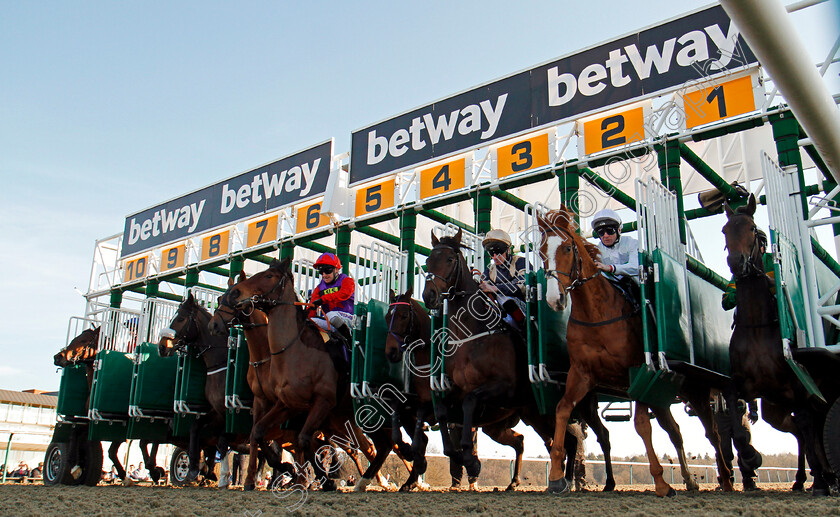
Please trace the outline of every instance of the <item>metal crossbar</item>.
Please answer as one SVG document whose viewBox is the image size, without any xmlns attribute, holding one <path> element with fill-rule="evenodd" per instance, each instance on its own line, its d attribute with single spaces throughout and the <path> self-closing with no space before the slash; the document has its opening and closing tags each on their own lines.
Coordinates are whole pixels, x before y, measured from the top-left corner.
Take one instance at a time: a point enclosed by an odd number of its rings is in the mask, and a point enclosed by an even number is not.
<svg viewBox="0 0 840 517">
<path fill-rule="evenodd" d="M 356 279 L 366 278 L 370 280 L 364 284 L 357 282 L 356 293 L 356 303 L 365 303 L 372 299 L 386 303 L 390 302 L 390 292 L 399 293 L 406 284 L 407 270 L 407 254 L 387 245 L 374 241 L 371 245 L 357 245 L 354 275 Z"/>
</svg>

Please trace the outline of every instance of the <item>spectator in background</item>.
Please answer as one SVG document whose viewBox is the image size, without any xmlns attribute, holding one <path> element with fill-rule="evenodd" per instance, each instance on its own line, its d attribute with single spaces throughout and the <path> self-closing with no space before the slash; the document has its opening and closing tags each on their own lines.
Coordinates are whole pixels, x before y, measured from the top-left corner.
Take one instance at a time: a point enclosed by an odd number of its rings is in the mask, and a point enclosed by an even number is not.
<svg viewBox="0 0 840 517">
<path fill-rule="evenodd" d="M 42 478 L 43 474 L 43 462 L 39 462 L 37 467 L 33 468 L 29 473 L 29 477 L 34 478 Z"/>
</svg>

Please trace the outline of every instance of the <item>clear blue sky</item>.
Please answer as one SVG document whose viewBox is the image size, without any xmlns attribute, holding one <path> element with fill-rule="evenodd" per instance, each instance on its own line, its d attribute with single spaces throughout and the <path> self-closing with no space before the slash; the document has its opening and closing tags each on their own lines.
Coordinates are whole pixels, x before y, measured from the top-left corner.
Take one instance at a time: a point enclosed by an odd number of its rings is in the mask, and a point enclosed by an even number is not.
<svg viewBox="0 0 840 517">
<path fill-rule="evenodd" d="M 68 318 L 83 313 L 85 301 L 73 288 L 86 290 L 95 240 L 121 232 L 126 215 L 333 137 L 337 152 L 349 151 L 351 131 L 408 109 L 708 4 L 700 1 L 588 2 L 530 1 L 323 2 L 220 2 L 216 1 L 78 2 L 0 0 L 0 211 L 0 389 L 57 389 L 59 380 L 51 356 L 64 345 Z M 829 43 L 838 34 L 827 30 Z"/>
</svg>

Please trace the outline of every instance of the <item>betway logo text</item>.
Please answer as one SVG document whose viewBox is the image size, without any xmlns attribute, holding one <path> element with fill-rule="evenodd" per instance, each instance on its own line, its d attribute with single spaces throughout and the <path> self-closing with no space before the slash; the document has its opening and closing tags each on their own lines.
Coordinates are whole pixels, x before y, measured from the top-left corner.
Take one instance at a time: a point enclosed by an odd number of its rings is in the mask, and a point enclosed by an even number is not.
<svg viewBox="0 0 840 517">
<path fill-rule="evenodd" d="M 154 212 L 153 216 L 138 223 L 136 218 L 132 218 L 129 225 L 129 244 L 133 245 L 139 240 L 144 240 L 174 231 L 176 229 L 188 228 L 189 234 L 196 228 L 205 204 L 205 199 L 197 203 L 193 203 L 171 211 L 164 209 Z"/>
<path fill-rule="evenodd" d="M 311 165 L 307 163 L 284 170 L 277 174 L 269 175 L 267 171 L 253 176 L 252 181 L 241 186 L 237 189 L 231 189 L 226 182 L 222 188 L 220 213 L 225 214 L 231 211 L 235 207 L 242 209 L 246 207 L 251 203 L 257 203 L 263 200 L 263 194 L 266 200 L 279 195 L 284 191 L 289 192 L 300 189 L 300 197 L 306 196 L 310 191 L 321 160 L 319 157 Z"/>
<path fill-rule="evenodd" d="M 456 130 L 461 136 L 480 131 L 481 140 L 489 139 L 495 134 L 504 109 L 507 94 L 502 94 L 497 98 L 494 106 L 491 100 L 486 100 L 438 116 L 436 121 L 432 113 L 427 113 L 420 117 L 413 118 L 409 127 L 397 129 L 389 137 L 377 135 L 376 130 L 369 131 L 367 141 L 367 165 L 378 164 L 388 156 L 397 157 L 402 156 L 410 149 L 416 151 L 424 148 L 429 143 L 434 145 L 441 141 L 448 141 L 454 137 Z"/>
<path fill-rule="evenodd" d="M 550 106 L 561 106 L 571 101 L 579 93 L 585 96 L 597 95 L 607 88 L 607 79 L 612 87 L 619 88 L 627 85 L 636 80 L 648 79 L 653 74 L 666 74 L 674 64 L 680 67 L 690 67 L 709 60 L 711 56 L 709 39 L 715 46 L 719 57 L 710 62 L 707 72 L 717 72 L 726 69 L 735 56 L 739 32 L 734 24 L 730 24 L 728 34 L 724 35 L 722 30 L 718 24 L 705 27 L 703 31 L 695 30 L 688 32 L 677 38 L 668 39 L 660 45 L 651 45 L 641 50 L 634 44 L 611 50 L 605 63 L 592 63 L 582 69 L 578 76 L 570 73 L 560 74 L 557 66 L 547 69 L 548 81 L 548 101 Z"/>
</svg>

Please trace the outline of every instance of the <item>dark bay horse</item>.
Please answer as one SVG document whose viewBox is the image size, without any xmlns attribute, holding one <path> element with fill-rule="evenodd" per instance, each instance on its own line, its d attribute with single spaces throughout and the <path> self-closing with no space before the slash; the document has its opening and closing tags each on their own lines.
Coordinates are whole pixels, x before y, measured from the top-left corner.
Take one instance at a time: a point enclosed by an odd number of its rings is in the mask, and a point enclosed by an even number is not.
<svg viewBox="0 0 840 517">
<path fill-rule="evenodd" d="M 551 468 L 549 478 L 549 492 L 562 492 L 568 489 L 562 474 L 561 464 L 564 454 L 561 438 L 573 410 L 588 393 L 600 388 L 627 392 L 630 367 L 644 365 L 641 315 L 601 274 L 594 261 L 599 254 L 598 248 L 584 240 L 578 233 L 571 213 L 563 207 L 557 211 L 551 211 L 537 219 L 543 237 L 540 249 L 548 279 L 546 300 L 553 310 L 561 311 L 572 299 L 572 312 L 567 331 L 567 347 L 571 364 L 564 394 L 556 409 L 555 438 L 551 452 Z M 645 445 L 658 496 L 674 495 L 675 491 L 663 478 L 663 470 L 653 447 L 648 409 L 653 411 L 659 423 L 668 433 L 677 451 L 684 479 L 689 490 L 697 490 L 697 485 L 689 474 L 679 427 L 667 407 L 651 407 L 637 402 L 634 417 L 634 424 Z M 729 473 L 721 452 L 720 442 L 709 403 L 712 390 L 701 383 L 685 381 L 679 396 L 696 410 L 714 449 L 723 490 L 732 491 Z"/>
<path fill-rule="evenodd" d="M 199 474 L 201 451 L 205 450 L 205 462 L 211 474 L 215 460 L 215 448 L 209 444 L 222 440 L 226 443 L 233 443 L 237 438 L 225 434 L 225 418 L 226 414 L 225 397 L 228 345 L 226 336 L 212 336 L 208 326 L 212 315 L 189 293 L 187 297 L 180 305 L 168 328 L 162 331 L 158 347 L 160 356 L 167 357 L 178 351 L 184 353 L 195 354 L 203 360 L 206 367 L 205 396 L 210 406 L 207 412 L 199 416 L 191 425 L 188 452 L 190 459 L 190 468 L 186 479 L 193 482 Z M 201 438 L 205 428 L 212 438 L 208 441 Z"/>
<path fill-rule="evenodd" d="M 91 391 L 94 373 L 94 362 L 96 358 L 101 327 L 94 327 L 83 331 L 54 356 L 54 364 L 59 367 L 81 364 L 86 367 L 86 380 L 88 389 L 86 407 L 89 407 Z M 161 471 L 156 465 L 156 458 L 159 444 L 144 440 L 140 440 L 140 447 L 144 462 L 148 467 L 150 477 L 156 483 L 160 479 Z M 123 482 L 127 479 L 125 470 L 118 457 L 118 451 L 123 442 L 112 442 L 108 450 L 108 456 L 117 470 L 117 475 Z M 89 482 L 93 483 L 93 478 L 90 478 Z"/>
<path fill-rule="evenodd" d="M 472 276 L 461 250 L 461 230 L 455 236 L 438 238 L 432 233 L 432 250 L 427 261 L 427 279 L 423 297 L 428 308 L 440 308 L 446 300 L 449 306 L 449 323 L 445 370 L 455 386 L 448 403 L 435 406 L 435 415 L 440 425 L 445 454 L 451 458 L 456 455 L 447 427 L 447 404 L 459 403 L 464 411 L 463 429 L 481 427 L 500 437 L 499 443 L 522 448 L 522 436 L 510 429 L 520 418 L 543 438 L 547 448 L 553 446 L 558 441 L 574 440 L 574 436 L 565 430 L 560 434 L 554 433 L 554 419 L 539 414 L 527 374 L 525 347 L 516 345 L 517 338 L 500 324 L 501 314 L 499 307 L 482 292 Z M 469 433 L 463 432 L 461 442 L 461 458 L 469 476 L 475 478 L 480 472 L 480 462 L 472 451 Z M 599 441 L 608 457 L 609 446 L 605 427 L 595 424 L 596 418 L 591 421 L 600 434 Z M 597 404 L 592 397 L 587 402 Z M 571 474 L 573 459 L 568 467 Z"/>
<path fill-rule="evenodd" d="M 325 474 L 322 464 L 316 460 L 312 448 L 314 432 L 329 426 L 328 421 L 336 423 L 331 426 L 339 430 L 348 429 L 352 435 L 345 438 L 355 442 L 356 428 L 349 392 L 349 384 L 344 378 L 347 365 L 341 365 L 334 350 L 328 348 L 333 343 L 325 343 L 318 328 L 307 320 L 306 312 L 295 291 L 291 267 L 291 259 L 273 262 L 267 269 L 231 287 L 227 295 L 230 305 L 237 308 L 250 307 L 258 308 L 268 315 L 268 338 L 272 356 L 271 367 L 276 403 L 252 430 L 252 440 L 264 441 L 268 431 L 297 415 L 304 414 L 306 419 L 298 434 L 297 449 L 306 455 L 319 477 Z M 393 445 L 390 434 L 382 428 L 366 428 L 362 426 L 375 445 L 376 456 L 355 487 L 361 491 L 379 471 Z M 333 480 L 327 480 L 324 488 L 334 488 Z"/>
<path fill-rule="evenodd" d="M 813 495 L 829 495 L 828 481 L 822 475 L 830 469 L 825 465 L 821 431 L 825 416 L 822 409 L 809 399 L 807 391 L 785 360 L 774 283 L 766 274 L 754 216 L 756 209 L 756 199 L 752 194 L 746 205 L 734 210 L 726 206 L 727 222 L 723 228 L 728 253 L 727 262 L 736 281 L 737 299 L 735 324 L 730 342 L 730 359 L 733 390 L 726 395 L 728 404 L 740 398 L 747 400 L 761 397 L 763 418 L 776 427 L 780 427 L 773 422 L 782 421 L 792 412 L 800 448 L 804 445 L 804 451 L 814 476 Z M 741 448 L 749 446 L 743 433 L 735 432 L 734 443 L 741 454 Z M 778 407 L 767 407 L 768 403 Z"/>
<path fill-rule="evenodd" d="M 210 331 L 215 335 L 228 335 L 230 326 L 237 325 L 243 329 L 249 352 L 249 369 L 247 375 L 247 381 L 254 396 L 252 408 L 254 426 L 261 421 L 277 401 L 275 390 L 276 377 L 272 375 L 272 353 L 269 345 L 268 316 L 262 311 L 249 306 L 247 312 L 233 306 L 229 300 L 230 287 L 236 284 L 232 278 L 228 280 L 229 289 L 218 299 L 219 305 L 209 323 Z M 267 452 L 269 463 L 276 468 L 281 460 L 273 456 L 272 448 L 268 446 L 267 440 L 274 440 L 279 444 L 288 444 L 293 451 L 297 452 L 294 446 L 297 442 L 297 430 L 292 429 L 270 428 L 271 422 L 265 422 L 266 434 L 260 443 L 254 436 L 250 437 L 250 454 L 256 454 L 257 447 Z M 362 432 L 357 428 L 355 440 L 362 445 L 362 449 L 370 461 L 374 460 L 375 454 L 372 446 Z M 359 455 L 355 449 L 346 446 L 345 451 L 354 461 L 361 475 L 364 471 Z M 247 481 L 256 475 L 256 471 L 246 477 L 245 490 L 255 489 L 255 484 Z M 238 277 L 238 282 L 244 282 L 248 277 L 243 270 Z M 331 433 L 346 432 L 344 427 Z M 380 483 L 385 485 L 385 478 L 381 476 Z"/>
<path fill-rule="evenodd" d="M 414 469 L 420 469 L 420 475 L 425 471 L 425 448 L 428 440 L 423 432 L 423 422 L 435 424 L 429 378 L 431 370 L 431 319 L 428 313 L 412 295 L 414 291 L 410 290 L 398 296 L 393 295 L 386 318 L 389 328 L 385 351 L 388 360 L 394 363 L 404 361 L 412 375 L 412 382 L 416 395 L 414 399 L 409 399 L 408 406 L 415 410 L 417 423 L 412 442 L 412 450 L 414 454 Z M 512 490 L 521 484 L 519 476 L 524 449 L 524 436 L 510 428 L 510 422 L 503 421 L 483 426 L 481 430 L 497 443 L 513 447 L 516 455 L 511 481 L 506 490 Z M 615 485 L 609 455 L 608 433 L 597 415 L 597 405 L 593 411 L 596 432 L 599 440 L 605 440 L 606 476 L 605 491 L 611 491 Z M 566 447 L 571 456 L 567 459 L 566 474 L 567 480 L 572 481 L 574 462 L 573 454 L 576 448 L 576 439 L 570 432 L 566 437 Z M 457 455 L 449 460 L 455 468 L 454 472 L 460 472 L 461 467 Z M 588 414 L 586 420 L 590 419 Z"/>
</svg>

